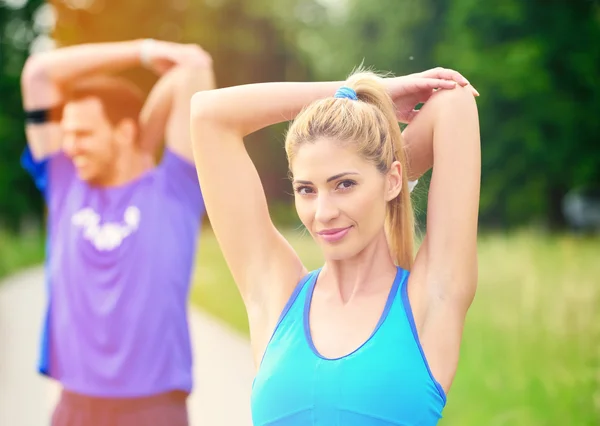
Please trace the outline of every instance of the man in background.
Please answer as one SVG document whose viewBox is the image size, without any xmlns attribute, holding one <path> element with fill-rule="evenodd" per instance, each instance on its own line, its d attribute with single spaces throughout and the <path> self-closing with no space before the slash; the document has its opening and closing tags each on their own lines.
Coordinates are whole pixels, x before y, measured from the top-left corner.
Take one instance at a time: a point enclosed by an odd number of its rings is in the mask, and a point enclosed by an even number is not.
<svg viewBox="0 0 600 426">
<path fill-rule="evenodd" d="M 48 210 L 47 281 L 49 300 L 43 335 L 39 371 L 61 383 L 63 391 L 52 418 L 52 426 L 95 425 L 183 426 L 188 424 L 186 400 L 192 388 L 192 358 L 187 316 L 187 303 L 198 234 L 205 209 L 192 157 L 189 129 L 189 104 L 193 92 L 215 88 L 211 57 L 199 47 L 152 40 L 136 40 L 123 42 L 88 44 L 63 48 L 29 57 L 22 74 L 22 89 L 28 145 L 22 160 L 44 195 Z M 161 76 L 145 102 L 139 90 L 129 81 L 109 74 L 141 64 L 154 70 Z M 162 140 L 166 145 L 159 165 L 155 162 Z"/>
</svg>

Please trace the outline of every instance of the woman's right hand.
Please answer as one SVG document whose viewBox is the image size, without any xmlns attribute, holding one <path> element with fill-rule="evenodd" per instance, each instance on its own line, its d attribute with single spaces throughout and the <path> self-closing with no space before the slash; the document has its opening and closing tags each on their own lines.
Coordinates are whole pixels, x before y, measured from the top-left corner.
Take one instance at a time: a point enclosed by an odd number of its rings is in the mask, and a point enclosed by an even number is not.
<svg viewBox="0 0 600 426">
<path fill-rule="evenodd" d="M 455 88 L 457 84 L 461 86 L 469 86 L 470 84 L 468 80 L 456 71 L 439 67 L 418 73 L 387 79 L 385 81 L 389 93 L 396 106 L 396 112 L 398 121 L 404 123 L 410 123 L 418 113 L 414 108 L 420 103 L 425 103 L 436 90 L 444 89 L 449 90 Z M 477 90 L 471 86 L 471 90 L 474 96 L 479 96 Z"/>
</svg>

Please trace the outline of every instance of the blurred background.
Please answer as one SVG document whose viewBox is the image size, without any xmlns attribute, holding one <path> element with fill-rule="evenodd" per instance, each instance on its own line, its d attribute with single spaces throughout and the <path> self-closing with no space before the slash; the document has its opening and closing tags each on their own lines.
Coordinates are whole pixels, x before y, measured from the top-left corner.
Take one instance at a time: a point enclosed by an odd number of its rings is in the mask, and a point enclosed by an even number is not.
<svg viewBox="0 0 600 426">
<path fill-rule="evenodd" d="M 478 99 L 482 145 L 482 175 L 479 258 L 480 286 L 467 320 L 458 372 L 444 412 L 443 426 L 497 425 L 600 425 L 600 118 L 600 1 L 594 0 L 211 0 L 0 0 L 0 278 L 43 261 L 44 214 L 41 196 L 18 163 L 25 141 L 19 79 L 24 62 L 30 53 L 73 44 L 151 37 L 173 41 L 198 43 L 213 56 L 219 87 L 256 82 L 343 79 L 360 63 L 400 75 L 440 66 L 456 69 L 466 76 L 482 94 Z M 248 146 L 263 181 L 274 221 L 283 229 L 311 270 L 323 262 L 311 239 L 302 233 L 292 202 L 283 147 L 284 124 L 250 135 Z M 242 335 L 247 335 L 247 321 L 240 299 L 206 219 L 201 239 L 192 293 L 192 304 L 225 322 Z M 416 188 L 414 198 L 420 225 L 426 220 L 427 176 Z M 156 79 L 149 71 L 139 70 L 125 74 L 147 92 Z"/>
</svg>

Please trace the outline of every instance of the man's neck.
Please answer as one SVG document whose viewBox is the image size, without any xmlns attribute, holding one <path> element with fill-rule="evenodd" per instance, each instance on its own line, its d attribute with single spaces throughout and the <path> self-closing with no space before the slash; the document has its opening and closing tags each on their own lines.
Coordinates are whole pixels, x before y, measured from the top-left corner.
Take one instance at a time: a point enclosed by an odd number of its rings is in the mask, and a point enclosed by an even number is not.
<svg viewBox="0 0 600 426">
<path fill-rule="evenodd" d="M 96 183 L 97 186 L 106 187 L 113 187 L 125 185 L 137 179 L 156 166 L 155 165 L 153 157 L 149 154 L 141 152 L 135 152 L 128 155 L 121 156 L 117 161 L 113 173 L 105 179 Z"/>
</svg>

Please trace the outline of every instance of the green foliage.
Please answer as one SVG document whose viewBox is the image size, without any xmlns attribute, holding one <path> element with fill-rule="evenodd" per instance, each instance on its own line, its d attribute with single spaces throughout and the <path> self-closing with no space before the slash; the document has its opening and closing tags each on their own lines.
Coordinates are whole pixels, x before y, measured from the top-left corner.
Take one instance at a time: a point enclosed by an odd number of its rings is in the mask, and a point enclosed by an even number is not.
<svg viewBox="0 0 600 426">
<path fill-rule="evenodd" d="M 600 152 L 597 148 L 600 126 L 594 112 L 600 110 L 600 88 L 593 79 L 600 71 L 600 45 L 589 41 L 600 39 L 599 3 L 584 0 L 567 2 L 517 1 L 493 2 L 483 8 L 474 0 L 451 1 L 444 33 L 435 50 L 435 57 L 440 64 L 459 69 L 466 74 L 482 94 L 479 100 L 483 151 L 481 211 L 484 219 L 493 219 L 506 223 L 517 223 L 545 216 L 551 224 L 560 224 L 560 200 L 567 190 L 575 187 L 600 185 Z"/>
<path fill-rule="evenodd" d="M 0 279 L 5 277 L 23 268 L 38 264 L 43 261 L 44 253 L 44 236 L 34 228 L 33 232 L 24 233 L 20 235 L 16 235 L 10 232 L 0 230 Z"/>
<path fill-rule="evenodd" d="M 20 156 L 25 146 L 25 138 L 23 120 L 24 116 L 21 104 L 20 91 L 20 72 L 27 57 L 29 43 L 35 35 L 32 18 L 39 5 L 43 4 L 41 0 L 31 0 L 22 9 L 14 10 L 0 6 L 0 223 L 14 231 L 20 227 L 23 216 L 40 215 L 42 211 L 41 198 L 28 175 L 20 166 Z"/>
<path fill-rule="evenodd" d="M 269 210 L 271 218 L 276 227 L 290 229 L 303 229 L 303 226 L 299 218 L 294 205 L 293 202 L 272 202 L 269 206 Z"/>
<path fill-rule="evenodd" d="M 294 45 L 305 54 L 318 79 L 340 79 L 348 75 L 352 69 L 362 63 L 371 68 L 400 75 L 422 70 L 432 64 L 432 47 L 439 37 L 441 16 L 446 8 L 435 0 L 404 0 L 400 2 L 392 0 L 383 0 L 375 2 L 366 2 L 359 0 L 348 0 L 344 2 L 321 2 L 332 4 L 310 19 L 288 22 L 288 32 L 293 35 Z"/>
<path fill-rule="evenodd" d="M 600 292 L 597 284 L 600 273 L 600 264 L 596 261 L 599 243 L 598 239 L 580 239 L 569 236 L 541 236 L 529 230 L 507 235 L 497 234 L 482 235 L 479 244 L 479 289 L 467 317 L 457 374 L 451 390 L 440 426 L 502 425 L 529 426 L 564 425 L 596 425 L 600 420 L 600 407 L 598 403 L 600 380 L 597 374 L 600 339 Z M 192 302 L 225 321 L 244 334 L 248 333 L 247 319 L 243 304 L 213 234 L 207 229 L 201 238 L 192 294 Z M 322 265 L 322 255 L 315 242 L 300 229 L 284 233 L 310 271 Z"/>
</svg>

